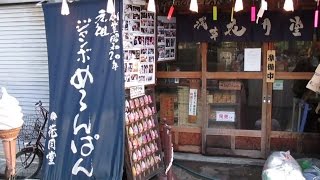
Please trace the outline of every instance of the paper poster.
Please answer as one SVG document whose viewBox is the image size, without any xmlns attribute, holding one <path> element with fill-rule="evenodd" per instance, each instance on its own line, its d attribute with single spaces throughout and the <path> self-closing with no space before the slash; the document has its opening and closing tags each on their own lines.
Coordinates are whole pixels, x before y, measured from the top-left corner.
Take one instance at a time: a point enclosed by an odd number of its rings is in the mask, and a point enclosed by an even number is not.
<svg viewBox="0 0 320 180">
<path fill-rule="evenodd" d="M 216 111 L 216 121 L 229 122 L 235 122 L 235 112 L 231 111 Z"/>
<path fill-rule="evenodd" d="M 138 86 L 130 87 L 130 99 L 132 99 L 145 95 L 145 87 L 142 85 Z"/>
<path fill-rule="evenodd" d="M 245 48 L 244 53 L 244 71 L 261 71 L 261 48 Z"/>
<path fill-rule="evenodd" d="M 273 90 L 283 90 L 283 86 L 284 80 L 275 80 L 275 82 L 273 84 Z"/>
<path fill-rule="evenodd" d="M 188 115 L 195 116 L 196 116 L 197 108 L 197 89 L 190 89 L 189 96 L 189 111 Z"/>
<path fill-rule="evenodd" d="M 124 57 L 125 86 L 127 88 L 134 86 L 155 84 L 155 46 L 156 42 L 155 35 L 155 13 L 146 11 L 146 7 L 142 5 L 128 4 L 124 4 L 124 20 L 123 35 Z"/>
<path fill-rule="evenodd" d="M 175 60 L 176 52 L 176 19 L 177 18 L 173 17 L 169 21 L 166 16 L 158 16 L 158 34 L 157 38 L 158 44 L 158 50 L 159 56 L 157 61 L 160 62 L 160 61 Z"/>
</svg>

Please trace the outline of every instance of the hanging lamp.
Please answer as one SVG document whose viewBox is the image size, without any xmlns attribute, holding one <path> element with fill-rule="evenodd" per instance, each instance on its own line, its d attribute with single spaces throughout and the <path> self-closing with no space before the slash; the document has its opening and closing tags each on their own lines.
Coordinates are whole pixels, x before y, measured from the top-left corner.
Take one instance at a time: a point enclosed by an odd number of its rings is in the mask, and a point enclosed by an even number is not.
<svg viewBox="0 0 320 180">
<path fill-rule="evenodd" d="M 282 8 L 286 11 L 294 11 L 294 9 L 293 0 L 285 0 L 284 7 Z"/>
<path fill-rule="evenodd" d="M 67 0 L 62 0 L 61 13 L 61 15 L 69 15 L 70 13 L 68 5 Z"/>
<path fill-rule="evenodd" d="M 236 12 L 243 10 L 243 1 L 241 0 L 236 0 L 234 10 Z"/>
<path fill-rule="evenodd" d="M 148 11 L 153 12 L 155 13 L 156 11 L 155 5 L 155 1 L 153 0 L 149 0 L 147 8 Z"/>
<path fill-rule="evenodd" d="M 108 0 L 107 5 L 107 13 L 112 14 L 116 13 L 115 12 L 115 8 L 113 0 Z"/>
<path fill-rule="evenodd" d="M 191 11 L 198 12 L 198 4 L 197 0 L 191 0 L 190 4 L 190 8 L 189 8 Z"/>
</svg>

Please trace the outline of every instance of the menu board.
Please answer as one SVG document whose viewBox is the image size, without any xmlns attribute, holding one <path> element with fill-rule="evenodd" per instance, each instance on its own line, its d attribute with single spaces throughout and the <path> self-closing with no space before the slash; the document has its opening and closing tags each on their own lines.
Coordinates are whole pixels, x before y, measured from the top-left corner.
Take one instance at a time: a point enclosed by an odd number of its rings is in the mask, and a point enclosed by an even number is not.
<svg viewBox="0 0 320 180">
<path fill-rule="evenodd" d="M 158 50 L 159 56 L 157 61 L 160 62 L 160 61 L 175 60 L 176 52 L 176 17 L 172 17 L 169 21 L 166 16 L 158 16 L 157 24 L 158 30 L 157 43 L 158 41 Z"/>
<path fill-rule="evenodd" d="M 144 9 L 146 6 L 141 4 L 137 5 L 133 4 L 124 4 L 123 40 L 124 54 L 125 88 L 140 85 L 146 85 L 155 84 L 155 46 L 156 42 L 155 37 L 155 13 L 149 12 Z"/>
<path fill-rule="evenodd" d="M 130 99 L 129 92 L 126 93 L 125 110 L 126 136 L 126 165 L 127 177 L 136 180 L 148 179 L 157 174 L 163 169 L 163 161 L 161 153 L 161 144 L 158 124 L 157 121 L 157 115 L 154 98 L 154 89 L 149 88 L 145 90 L 146 94 L 142 96 Z"/>
</svg>

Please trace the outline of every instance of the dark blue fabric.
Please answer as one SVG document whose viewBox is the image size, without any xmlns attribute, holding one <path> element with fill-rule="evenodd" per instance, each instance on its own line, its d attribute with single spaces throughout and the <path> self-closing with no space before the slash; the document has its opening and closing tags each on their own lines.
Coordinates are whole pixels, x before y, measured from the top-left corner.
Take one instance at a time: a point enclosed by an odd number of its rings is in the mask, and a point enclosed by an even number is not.
<svg viewBox="0 0 320 180">
<path fill-rule="evenodd" d="M 284 31 L 282 31 L 282 28 L 281 17 L 282 12 L 275 12 L 265 11 L 263 16 L 261 19 L 260 17 L 257 25 L 255 22 L 252 22 L 251 24 L 253 29 L 252 33 L 253 41 L 264 41 L 268 42 L 273 41 L 280 41 L 284 40 Z M 263 28 L 263 24 L 267 22 L 268 19 L 271 23 L 271 28 L 269 34 L 270 35 L 266 35 L 267 31 L 267 27 Z"/>
<path fill-rule="evenodd" d="M 237 26 L 239 31 L 243 29 L 241 28 L 245 28 L 246 29 L 243 35 L 241 36 L 236 36 L 234 32 L 231 30 L 230 35 L 228 34 L 226 35 L 227 30 L 228 30 L 227 26 L 230 22 L 231 24 L 231 15 L 230 13 L 226 13 L 222 16 L 220 17 L 221 19 L 220 23 L 221 22 L 220 26 L 222 27 L 221 30 L 222 31 L 220 35 L 222 40 L 225 41 L 238 41 L 242 42 L 247 41 L 251 41 L 251 29 L 250 14 L 246 13 L 241 13 L 237 12 L 239 13 L 234 13 L 233 19 L 237 20 L 236 21 L 236 26 Z"/>
<path fill-rule="evenodd" d="M 181 41 L 191 42 L 197 39 L 198 38 L 194 37 L 194 33 L 196 33 L 197 32 L 193 30 L 193 24 L 190 22 L 195 22 L 195 18 L 191 15 L 177 15 L 176 17 L 176 21 L 179 26 L 177 26 L 177 41 L 183 42 Z M 207 36 L 204 36 L 205 39 L 207 39 Z M 200 33 L 199 35 L 201 35 Z"/>
<path fill-rule="evenodd" d="M 50 119 L 48 126 L 56 125 L 58 135 L 55 139 L 55 150 L 47 144 L 51 137 L 49 132 L 47 138 L 42 179 L 49 180 L 73 180 L 92 179 L 117 180 L 122 179 L 124 155 L 124 123 L 123 119 L 124 109 L 124 80 L 122 52 L 122 34 L 121 30 L 122 10 L 122 0 L 116 1 L 116 11 L 119 12 L 119 23 L 116 30 L 119 32 L 119 49 L 114 50 L 114 55 L 119 53 L 120 57 L 116 62 L 118 66 L 117 70 L 112 69 L 113 65 L 113 61 L 109 60 L 110 55 L 109 53 L 111 46 L 110 39 L 111 35 L 101 37 L 95 35 L 96 25 L 95 23 L 99 10 L 106 9 L 106 1 L 97 1 L 82 1 L 69 3 L 70 15 L 64 17 L 60 13 L 61 3 L 47 4 L 43 5 L 45 20 L 49 65 L 50 107 L 50 113 L 56 113 L 58 119 L 54 120 Z M 87 78 L 84 88 L 80 88 L 87 93 L 82 102 L 88 107 L 80 112 L 82 95 L 77 88 L 69 83 L 78 68 L 84 69 L 88 66 L 93 78 L 93 82 L 89 83 L 89 75 Z M 84 62 L 76 60 L 82 56 L 77 53 L 83 44 L 79 40 L 79 33 L 76 28 L 78 20 L 83 20 L 91 18 L 85 37 L 86 44 L 84 49 L 90 48 L 86 55 L 90 56 L 90 60 Z M 84 160 L 79 165 L 90 172 L 93 168 L 92 175 L 87 176 L 82 170 L 73 175 L 72 170 L 76 162 L 81 158 Z M 79 117 L 75 126 L 82 124 L 88 125 L 91 122 L 91 130 L 86 132 L 83 127 L 74 135 L 74 119 L 78 113 Z M 49 153 L 53 151 L 57 154 L 53 161 L 56 164 L 50 165 Z M 106 21 L 108 32 L 112 32 L 111 21 Z M 73 139 L 77 152 L 71 151 L 71 142 Z M 90 144 L 90 138 L 95 149 L 87 148 Z M 82 73 L 83 77 L 89 73 Z M 110 14 L 106 14 L 109 20 Z M 78 83 L 78 77 L 74 82 Z M 87 137 L 87 139 L 79 139 Z"/>
<path fill-rule="evenodd" d="M 294 40 L 301 41 L 312 40 L 314 29 L 314 11 L 295 11 L 291 13 L 282 13 L 282 22 L 281 20 L 282 28 L 278 30 L 281 31 L 284 33 L 284 40 Z M 301 32 L 301 36 L 294 36 L 292 30 L 291 32 L 289 28 L 291 24 L 292 26 L 293 24 L 290 20 L 290 19 L 295 20 L 295 16 L 299 16 L 301 21 L 303 22 L 303 28 L 298 30 Z"/>
<path fill-rule="evenodd" d="M 223 41 L 238 41 L 242 42 L 245 41 L 268 42 L 272 41 L 295 40 L 301 40 L 308 41 L 312 40 L 313 36 L 314 29 L 313 24 L 314 18 L 313 16 L 315 11 L 308 10 L 304 11 L 285 12 L 273 11 L 265 11 L 263 17 L 259 19 L 258 24 L 251 22 L 250 17 L 251 16 L 250 12 L 240 12 L 234 13 L 233 17 L 236 21 L 236 26 L 234 30 L 241 30 L 242 27 L 246 28 L 245 33 L 241 36 L 236 36 L 234 32 L 226 33 L 228 29 L 227 26 L 231 21 L 231 13 L 222 12 L 218 14 L 218 20 L 213 22 L 212 18 L 212 14 L 203 14 L 181 15 L 177 15 L 177 40 L 181 42 L 214 42 L 210 36 L 211 35 L 209 31 L 211 29 L 215 26 L 218 28 L 219 35 L 216 42 Z M 294 36 L 292 32 L 289 28 L 292 23 L 289 19 L 294 19 L 295 16 L 299 16 L 303 24 L 303 28 L 299 29 L 299 32 L 301 32 L 301 36 Z M 199 28 L 195 28 L 196 21 L 202 17 L 206 17 L 206 22 L 208 29 Z M 270 35 L 265 35 L 266 31 L 263 27 L 263 22 L 267 17 L 271 22 L 271 30 Z"/>
</svg>

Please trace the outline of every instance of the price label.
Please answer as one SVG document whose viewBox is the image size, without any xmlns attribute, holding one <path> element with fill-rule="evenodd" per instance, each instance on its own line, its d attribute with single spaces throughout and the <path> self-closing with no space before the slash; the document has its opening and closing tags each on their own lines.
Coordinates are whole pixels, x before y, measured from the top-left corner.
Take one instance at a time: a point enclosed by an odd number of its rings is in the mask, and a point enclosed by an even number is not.
<svg viewBox="0 0 320 180">
<path fill-rule="evenodd" d="M 130 88 L 130 99 L 131 99 L 145 95 L 145 90 L 144 85 L 140 85 L 142 86 L 135 86 Z"/>
</svg>

